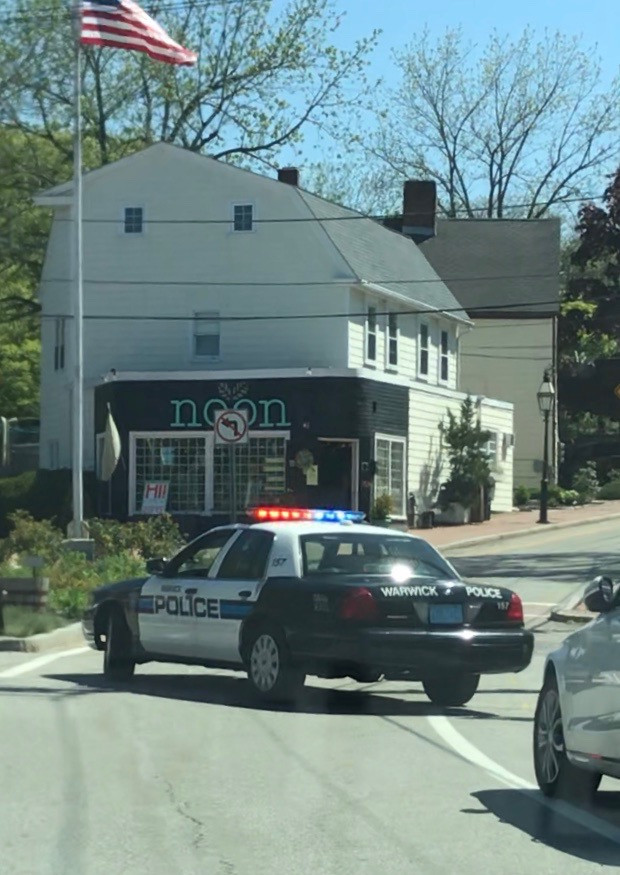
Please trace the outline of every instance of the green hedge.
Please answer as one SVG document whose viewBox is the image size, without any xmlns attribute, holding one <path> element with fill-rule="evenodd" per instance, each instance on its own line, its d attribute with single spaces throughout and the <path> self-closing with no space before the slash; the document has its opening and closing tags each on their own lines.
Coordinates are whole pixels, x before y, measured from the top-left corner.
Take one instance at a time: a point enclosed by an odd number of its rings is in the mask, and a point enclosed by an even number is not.
<svg viewBox="0 0 620 875">
<path fill-rule="evenodd" d="M 603 485 L 599 490 L 598 497 L 605 500 L 620 500 L 620 479 L 611 481 Z"/>
<path fill-rule="evenodd" d="M 71 518 L 72 491 L 72 479 L 70 470 L 41 470 L 24 473 L 14 477 L 0 478 L 0 537 L 6 537 L 11 528 L 8 516 L 18 510 L 24 510 L 37 520 L 50 519 L 64 531 Z M 92 472 L 84 472 L 84 510 L 87 517 L 94 513 L 96 505 L 96 481 Z"/>
</svg>

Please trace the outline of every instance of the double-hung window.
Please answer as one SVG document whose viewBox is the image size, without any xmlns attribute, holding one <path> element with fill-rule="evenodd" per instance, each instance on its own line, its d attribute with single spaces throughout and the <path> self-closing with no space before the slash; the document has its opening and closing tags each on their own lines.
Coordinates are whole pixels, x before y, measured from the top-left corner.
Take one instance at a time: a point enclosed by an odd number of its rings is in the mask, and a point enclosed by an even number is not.
<svg viewBox="0 0 620 875">
<path fill-rule="evenodd" d="M 253 230 L 253 204 L 236 204 L 233 208 L 233 230 L 236 232 L 248 232 Z"/>
<path fill-rule="evenodd" d="M 201 358 L 212 360 L 219 358 L 220 354 L 220 328 L 219 313 L 212 312 L 194 313 L 193 337 L 192 340 L 193 347 L 192 352 L 194 358 Z"/>
<path fill-rule="evenodd" d="M 398 366 L 398 344 L 399 334 L 397 313 L 389 311 L 387 321 L 387 333 L 386 342 L 387 346 L 386 353 L 386 363 L 387 367 L 394 368 Z"/>
<path fill-rule="evenodd" d="M 123 229 L 125 234 L 142 234 L 144 221 L 143 208 L 141 207 L 124 207 L 124 224 Z"/>
<path fill-rule="evenodd" d="M 422 377 L 428 377 L 429 371 L 429 360 L 430 344 L 429 327 L 428 323 L 420 323 L 419 330 L 419 346 L 418 369 L 418 375 Z"/>
<path fill-rule="evenodd" d="M 439 378 L 441 382 L 448 382 L 449 376 L 449 335 L 447 330 L 442 330 L 440 334 L 440 369 Z"/>
<path fill-rule="evenodd" d="M 368 306 L 366 321 L 366 337 L 365 341 L 366 347 L 366 361 L 375 363 L 377 355 L 377 310 L 375 306 Z"/>
</svg>

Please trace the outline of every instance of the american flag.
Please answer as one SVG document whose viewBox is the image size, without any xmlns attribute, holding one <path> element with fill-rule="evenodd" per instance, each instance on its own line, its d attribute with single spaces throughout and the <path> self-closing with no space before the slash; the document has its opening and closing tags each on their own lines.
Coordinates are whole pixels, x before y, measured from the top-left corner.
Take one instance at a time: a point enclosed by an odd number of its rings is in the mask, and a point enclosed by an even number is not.
<svg viewBox="0 0 620 875">
<path fill-rule="evenodd" d="M 165 63 L 179 65 L 192 65 L 196 63 L 197 56 L 172 40 L 162 27 L 132 0 L 83 0 L 81 7 L 81 19 L 80 40 L 81 44 L 104 46 L 144 52 L 154 59 Z"/>
</svg>

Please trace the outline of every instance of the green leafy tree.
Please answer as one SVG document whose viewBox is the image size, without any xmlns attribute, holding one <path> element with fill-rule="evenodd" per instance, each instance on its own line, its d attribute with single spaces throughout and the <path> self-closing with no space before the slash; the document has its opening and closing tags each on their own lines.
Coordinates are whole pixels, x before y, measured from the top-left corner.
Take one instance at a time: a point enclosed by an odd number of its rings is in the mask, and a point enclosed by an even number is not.
<svg viewBox="0 0 620 875">
<path fill-rule="evenodd" d="M 472 398 L 468 396 L 462 403 L 458 418 L 448 409 L 447 414 L 447 423 L 442 424 L 441 430 L 450 466 L 450 476 L 442 488 L 439 501 L 444 510 L 450 503 L 457 503 L 465 507 L 471 507 L 479 496 L 482 487 L 489 484 L 491 476 L 487 446 L 491 433 L 481 427 Z"/>
</svg>

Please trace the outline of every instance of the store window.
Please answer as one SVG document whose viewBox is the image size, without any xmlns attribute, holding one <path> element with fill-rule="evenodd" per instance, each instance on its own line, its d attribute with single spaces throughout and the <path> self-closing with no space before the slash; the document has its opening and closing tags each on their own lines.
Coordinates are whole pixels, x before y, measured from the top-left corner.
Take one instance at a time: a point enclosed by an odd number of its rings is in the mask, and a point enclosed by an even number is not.
<svg viewBox="0 0 620 875">
<path fill-rule="evenodd" d="M 236 478 L 236 507 L 238 511 L 260 503 L 267 503 L 286 492 L 286 437 L 260 437 L 250 437 L 248 443 L 236 447 L 235 468 Z M 231 489 L 232 477 L 230 447 L 216 446 L 214 450 L 214 510 L 218 512 L 229 512 L 232 498 Z"/>
<path fill-rule="evenodd" d="M 132 512 L 140 515 L 146 483 L 168 483 L 168 497 L 166 511 L 172 513 L 205 513 L 206 474 L 206 437 L 198 436 L 157 436 L 141 435 L 134 438 L 132 466 L 135 477 Z"/>
<path fill-rule="evenodd" d="M 392 497 L 393 508 L 392 513 L 395 518 L 406 516 L 405 505 L 405 439 L 385 436 L 377 436 L 375 440 L 375 452 L 376 472 L 374 480 L 374 494 L 375 500 L 379 495 L 388 494 Z"/>
</svg>

